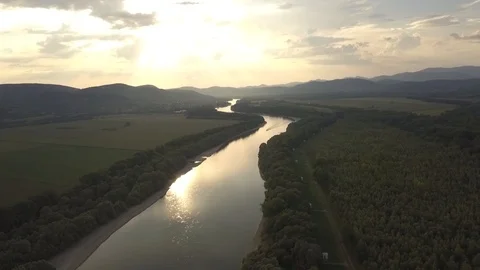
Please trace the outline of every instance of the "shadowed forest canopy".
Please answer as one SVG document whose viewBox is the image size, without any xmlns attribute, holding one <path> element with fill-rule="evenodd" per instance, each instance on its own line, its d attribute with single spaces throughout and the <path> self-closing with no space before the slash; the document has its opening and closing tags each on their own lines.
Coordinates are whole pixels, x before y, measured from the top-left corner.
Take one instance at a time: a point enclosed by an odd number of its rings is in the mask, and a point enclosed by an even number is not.
<svg viewBox="0 0 480 270">
<path fill-rule="evenodd" d="M 328 193 L 343 223 L 343 231 L 346 241 L 354 251 L 365 269 L 471 269 L 479 266 L 480 244 L 480 214 L 478 205 L 480 190 L 479 178 L 480 174 L 478 158 L 473 152 L 463 150 L 453 143 L 448 146 L 422 139 L 409 132 L 390 127 L 382 123 L 348 117 L 340 121 L 307 143 L 305 147 L 315 165 L 315 177 L 318 182 Z"/>
<path fill-rule="evenodd" d="M 337 120 L 315 124 L 318 119 L 310 118 L 311 125 L 305 125 L 309 120 L 305 119 L 291 125 L 286 133 L 276 136 L 260 147 L 259 166 L 265 181 L 265 202 L 261 205 L 266 225 L 260 246 L 243 260 L 243 269 L 322 269 L 314 254 L 321 252 L 322 242 L 314 237 L 317 226 L 313 221 L 305 200 L 306 182 L 295 173 L 293 155 L 294 151 L 305 151 L 314 169 L 313 177 L 328 196 L 339 219 L 341 233 L 350 253 L 363 269 L 475 269 L 480 267 L 480 168 L 480 110 L 479 103 L 473 103 L 444 113 L 438 116 L 428 116 L 409 113 L 343 108 L 331 115 Z M 270 102 L 242 102 L 235 106 L 237 110 L 261 113 L 283 114 Z M 309 112 L 299 108 L 292 107 L 282 115 L 298 115 L 299 110 L 311 116 L 319 113 Z M 310 254 L 305 257 L 300 246 Z"/>
<path fill-rule="evenodd" d="M 265 183 L 265 200 L 261 207 L 265 221 L 264 230 L 259 247 L 244 258 L 242 268 L 246 270 L 263 269 L 297 269 L 301 270 L 316 269 L 322 262 L 322 252 L 321 245 L 316 237 L 319 229 L 313 221 L 308 199 L 304 194 L 308 191 L 306 181 L 296 175 L 294 168 L 293 149 L 299 146 L 302 142 L 336 121 L 332 114 L 328 116 L 304 119 L 291 124 L 285 133 L 272 137 L 267 143 L 260 146 L 259 159 L 259 168 Z"/>
</svg>

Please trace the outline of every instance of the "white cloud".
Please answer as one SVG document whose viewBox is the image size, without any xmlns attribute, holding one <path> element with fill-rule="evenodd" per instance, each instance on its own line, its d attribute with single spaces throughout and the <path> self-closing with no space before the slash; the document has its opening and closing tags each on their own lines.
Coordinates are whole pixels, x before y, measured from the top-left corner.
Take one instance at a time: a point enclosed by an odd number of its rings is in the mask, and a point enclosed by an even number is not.
<svg viewBox="0 0 480 270">
<path fill-rule="evenodd" d="M 480 3 L 480 0 L 474 0 L 474 1 L 461 5 L 462 8 L 465 9 L 472 7 Z"/>
<path fill-rule="evenodd" d="M 440 16 L 437 16 L 425 19 L 414 21 L 409 24 L 413 28 L 420 28 L 433 27 L 446 26 L 455 25 L 460 23 L 459 19 L 453 16 L 449 15 L 444 15 Z"/>
<path fill-rule="evenodd" d="M 477 31 L 471 34 L 466 34 L 468 35 L 463 34 L 453 33 L 451 35 L 454 39 L 459 40 L 464 40 L 480 42 L 480 30 L 477 30 Z"/>
<path fill-rule="evenodd" d="M 6 7 L 21 8 L 39 8 L 48 9 L 71 10 L 76 11 L 89 10 L 91 11 L 90 15 L 97 17 L 111 24 L 116 28 L 135 28 L 152 25 L 156 23 L 156 17 L 155 13 L 132 13 L 128 12 L 123 9 L 123 0 L 107 0 L 109 1 L 101 0 L 0 0 L 0 4 Z"/>
<path fill-rule="evenodd" d="M 387 43 L 386 49 L 385 49 L 384 53 L 391 54 L 397 54 L 405 52 L 409 50 L 415 49 L 421 45 L 421 37 L 417 34 L 412 34 L 402 33 L 399 35 L 395 36 L 391 36 L 384 38 Z"/>
</svg>

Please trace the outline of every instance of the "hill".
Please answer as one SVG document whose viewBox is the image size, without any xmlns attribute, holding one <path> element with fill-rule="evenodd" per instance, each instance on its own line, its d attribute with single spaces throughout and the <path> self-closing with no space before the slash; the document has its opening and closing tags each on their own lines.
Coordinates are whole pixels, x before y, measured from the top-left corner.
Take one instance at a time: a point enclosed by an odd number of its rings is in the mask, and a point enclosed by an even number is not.
<svg viewBox="0 0 480 270">
<path fill-rule="evenodd" d="M 201 93 L 205 93 L 217 97 L 264 97 L 268 98 L 273 97 L 286 98 L 344 98 L 367 97 L 410 97 L 420 99 L 434 98 L 441 99 L 477 99 L 480 95 L 480 79 L 452 80 L 436 80 L 413 82 L 407 82 L 392 80 L 378 82 L 360 78 L 348 78 L 328 81 L 312 81 L 296 85 L 292 87 L 272 86 L 265 86 L 244 88 L 218 87 L 203 89 L 195 89 Z"/>
<path fill-rule="evenodd" d="M 179 91 L 166 91 L 150 85 L 136 87 L 124 84 L 117 84 L 105 85 L 81 89 L 58 85 L 40 84 L 5 84 L 0 86 L 0 120 L 6 121 L 23 118 L 34 117 L 44 117 L 42 118 L 90 114 L 106 114 L 130 112 L 155 111 L 166 111 L 181 108 L 189 108 L 194 106 L 212 104 L 216 102 L 215 98 L 192 91 L 185 90 Z"/>
<path fill-rule="evenodd" d="M 293 82 L 284 84 L 272 85 L 267 85 L 263 84 L 255 86 L 238 87 L 230 87 L 214 86 L 206 88 L 198 88 L 190 86 L 180 87 L 182 88 L 171 89 L 176 91 L 183 90 L 192 90 L 203 94 L 212 96 L 220 98 L 243 97 L 253 96 L 274 95 L 279 95 L 288 93 L 290 88 L 310 83 L 325 82 L 324 80 L 313 80 L 306 83 L 304 82 Z"/>
<path fill-rule="evenodd" d="M 373 81 L 393 80 L 396 81 L 417 81 L 440 80 L 459 80 L 480 78 L 480 67 L 472 66 L 460 66 L 462 67 L 444 68 L 429 68 L 414 72 L 408 72 L 391 75 L 385 75 L 372 78 Z"/>
</svg>

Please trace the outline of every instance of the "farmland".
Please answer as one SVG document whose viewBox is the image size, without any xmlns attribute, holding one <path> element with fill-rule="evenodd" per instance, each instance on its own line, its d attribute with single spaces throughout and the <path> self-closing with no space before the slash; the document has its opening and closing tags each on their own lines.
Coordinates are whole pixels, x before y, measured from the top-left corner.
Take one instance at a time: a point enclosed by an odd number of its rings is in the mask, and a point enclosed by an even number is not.
<svg viewBox="0 0 480 270">
<path fill-rule="evenodd" d="M 369 109 L 384 110 L 408 112 L 411 112 L 419 114 L 434 115 L 438 115 L 445 111 L 454 109 L 456 105 L 449 104 L 435 103 L 405 98 L 374 98 L 366 97 L 364 98 L 355 98 L 333 99 L 309 100 L 290 100 L 291 102 L 304 103 L 311 105 L 323 106 L 342 107 L 347 107 Z"/>
<path fill-rule="evenodd" d="M 181 115 L 123 115 L 97 118 L 92 120 L 54 124 L 20 127 L 0 130 L 0 206 L 8 205 L 47 190 L 52 190 L 60 192 L 74 185 L 79 177 L 87 173 L 107 167 L 114 162 L 128 157 L 139 151 L 157 146 L 175 138 L 234 123 L 234 121 L 197 119 L 186 119 Z"/>
</svg>

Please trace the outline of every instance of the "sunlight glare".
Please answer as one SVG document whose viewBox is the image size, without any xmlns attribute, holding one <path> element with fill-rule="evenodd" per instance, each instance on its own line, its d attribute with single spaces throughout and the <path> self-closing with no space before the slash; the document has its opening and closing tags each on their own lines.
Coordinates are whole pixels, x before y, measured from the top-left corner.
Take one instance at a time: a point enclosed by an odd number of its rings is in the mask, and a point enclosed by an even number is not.
<svg viewBox="0 0 480 270">
<path fill-rule="evenodd" d="M 196 176 L 197 172 L 196 168 L 194 168 L 182 176 L 181 176 L 170 186 L 169 193 L 177 197 L 182 200 L 185 200 L 188 195 L 189 189 L 193 180 Z"/>
</svg>

